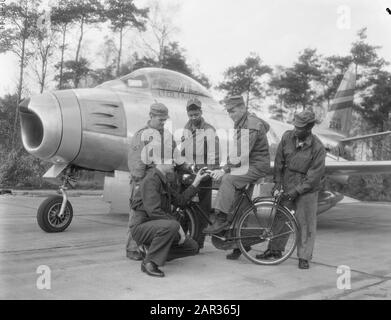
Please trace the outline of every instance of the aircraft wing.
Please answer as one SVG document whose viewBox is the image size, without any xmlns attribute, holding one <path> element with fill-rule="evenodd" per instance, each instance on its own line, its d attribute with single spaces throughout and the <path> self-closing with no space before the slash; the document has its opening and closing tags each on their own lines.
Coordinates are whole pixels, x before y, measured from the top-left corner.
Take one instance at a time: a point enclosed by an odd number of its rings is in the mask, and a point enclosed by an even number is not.
<svg viewBox="0 0 391 320">
<path fill-rule="evenodd" d="M 326 161 L 326 175 L 343 175 L 364 174 L 378 174 L 391 173 L 391 161 Z"/>
<path fill-rule="evenodd" d="M 391 131 L 384 131 L 386 132 L 382 132 L 370 134 L 359 136 L 351 137 L 342 139 L 338 142 L 344 143 L 348 143 L 354 141 L 367 139 L 375 137 L 382 136 L 386 135 L 391 134 Z"/>
<path fill-rule="evenodd" d="M 326 159 L 326 175 L 335 178 L 341 177 L 340 178 L 341 183 L 346 183 L 347 179 L 350 175 L 365 174 L 391 174 L 391 161 L 344 161 L 346 160 L 339 161 Z M 274 160 L 271 163 L 271 175 L 274 168 Z"/>
</svg>

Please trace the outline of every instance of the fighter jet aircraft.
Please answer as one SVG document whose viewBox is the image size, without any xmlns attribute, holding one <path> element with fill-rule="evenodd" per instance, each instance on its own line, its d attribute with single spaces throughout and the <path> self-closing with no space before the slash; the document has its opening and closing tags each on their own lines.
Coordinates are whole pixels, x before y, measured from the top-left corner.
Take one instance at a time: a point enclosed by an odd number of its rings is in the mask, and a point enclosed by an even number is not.
<svg viewBox="0 0 391 320">
<path fill-rule="evenodd" d="M 29 154 L 54 164 L 43 177 L 57 181 L 60 176 L 63 182 L 60 188 L 63 196 L 52 196 L 45 200 L 38 210 L 38 222 L 41 228 L 48 232 L 57 232 L 65 230 L 72 220 L 73 210 L 66 193 L 66 184 L 72 180 L 73 173 L 81 168 L 109 173 L 105 180 L 104 193 L 105 200 L 111 202 L 111 212 L 128 212 L 129 180 L 127 161 L 130 140 L 136 131 L 146 124 L 149 119 L 149 106 L 156 101 L 164 103 L 169 109 L 170 120 L 165 125 L 173 133 L 181 131 L 187 120 L 186 103 L 189 98 L 196 97 L 201 100 L 205 119 L 217 128 L 227 130 L 232 129 L 233 124 L 222 106 L 214 99 L 209 91 L 196 81 L 180 73 L 165 69 L 153 68 L 142 68 L 118 79 L 106 82 L 94 88 L 82 89 L 59 90 L 36 95 L 22 102 L 20 106 L 20 114 L 23 145 Z M 353 99 L 355 76 L 353 68 L 349 68 L 342 82 L 325 120 L 315 131 L 326 147 L 332 150 L 344 150 L 344 144 L 355 139 L 367 138 L 369 136 L 347 138 L 346 134 L 351 123 L 351 103 Z M 338 154 L 327 153 L 327 175 L 339 181 L 346 181 L 349 175 L 359 173 L 374 173 L 391 172 L 391 161 L 347 161 Z M 270 146 L 277 145 L 283 132 L 293 127 L 291 125 L 270 119 L 268 121 L 271 126 L 268 136 Z M 325 211 L 336 204 L 343 196 L 339 194 L 326 191 L 319 197 L 319 212 Z"/>
</svg>

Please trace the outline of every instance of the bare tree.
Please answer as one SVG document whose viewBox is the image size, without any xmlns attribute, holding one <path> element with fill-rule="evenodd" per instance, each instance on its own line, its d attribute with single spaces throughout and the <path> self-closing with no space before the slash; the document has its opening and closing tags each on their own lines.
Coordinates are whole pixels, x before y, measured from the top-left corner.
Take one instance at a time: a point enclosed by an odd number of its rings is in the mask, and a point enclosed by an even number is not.
<svg viewBox="0 0 391 320">
<path fill-rule="evenodd" d="M 74 23 L 77 17 L 74 12 L 74 7 L 72 4 L 71 0 L 60 0 L 57 6 L 53 8 L 51 15 L 51 22 L 53 26 L 55 31 L 61 33 L 61 37 L 62 39 L 60 47 L 61 52 L 61 56 L 60 61 L 57 66 L 60 69 L 58 89 L 63 89 L 63 77 L 64 59 L 64 55 L 66 48 L 66 36 L 70 26 Z"/>
<path fill-rule="evenodd" d="M 7 27 L 0 32 L 0 53 L 11 51 L 19 57 L 19 78 L 17 88 L 16 113 L 14 120 L 14 125 L 12 145 L 14 147 L 18 134 L 19 105 L 21 101 L 24 81 L 24 74 L 26 65 L 28 60 L 31 56 L 32 52 L 28 47 L 28 39 L 31 39 L 35 34 L 37 30 L 38 8 L 41 0 L 18 0 L 5 6 L 4 10 Z"/>
<path fill-rule="evenodd" d="M 163 66 L 165 51 L 168 45 L 168 43 L 172 41 L 172 36 L 179 32 L 179 28 L 174 25 L 173 18 L 180 8 L 180 5 L 174 4 L 163 6 L 162 3 L 156 0 L 152 0 L 149 4 L 149 16 L 147 20 L 147 32 L 140 35 L 142 41 L 144 46 L 151 55 L 153 59 L 157 61 L 159 68 Z"/>
<path fill-rule="evenodd" d="M 51 28 L 50 19 L 50 11 L 44 11 L 39 19 L 43 19 L 43 23 L 39 24 L 37 32 L 35 36 L 31 40 L 33 46 L 35 50 L 31 64 L 32 69 L 38 80 L 39 85 L 41 94 L 45 88 L 47 80 L 49 61 L 53 54 L 56 45 L 55 40 L 56 36 L 56 32 Z"/>
<path fill-rule="evenodd" d="M 136 6 L 133 2 L 133 0 L 106 0 L 107 8 L 105 12 L 106 17 L 110 20 L 111 25 L 110 26 L 113 31 L 119 33 L 119 47 L 117 61 L 117 77 L 120 73 L 121 60 L 123 44 L 123 38 L 124 34 L 128 28 L 133 27 L 141 31 L 145 31 L 145 18 L 147 17 L 148 9 L 141 9 Z"/>
<path fill-rule="evenodd" d="M 102 3 L 98 0 L 73 0 L 73 10 L 76 16 L 76 21 L 78 21 L 80 31 L 79 32 L 79 37 L 76 51 L 75 60 L 76 64 L 79 61 L 81 46 L 85 31 L 86 24 L 92 24 L 105 21 L 104 13 L 104 9 Z"/>
</svg>

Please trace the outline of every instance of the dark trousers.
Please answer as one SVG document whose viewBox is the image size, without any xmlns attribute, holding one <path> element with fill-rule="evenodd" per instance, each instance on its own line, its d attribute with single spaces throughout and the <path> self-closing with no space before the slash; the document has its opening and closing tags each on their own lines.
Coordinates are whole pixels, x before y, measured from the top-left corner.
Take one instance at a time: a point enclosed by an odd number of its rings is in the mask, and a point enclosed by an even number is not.
<svg viewBox="0 0 391 320">
<path fill-rule="evenodd" d="M 212 179 L 207 179 L 209 180 L 203 181 L 199 184 L 198 198 L 199 196 L 199 205 L 200 207 L 208 217 L 209 218 L 211 213 L 212 207 L 211 209 L 212 193 Z M 201 231 L 207 227 L 208 223 L 203 217 L 198 218 L 199 224 L 199 230 L 202 230 Z M 197 241 L 200 248 L 203 248 L 206 235 L 201 232 L 201 233 Z"/>
<path fill-rule="evenodd" d="M 235 197 L 237 189 L 242 188 L 251 183 L 255 183 L 258 179 L 262 177 L 262 173 L 255 169 L 250 167 L 245 175 L 225 174 L 222 179 L 218 192 L 216 196 L 215 205 L 215 209 L 225 213 L 231 218 L 233 214 L 232 209 L 234 203 L 236 198 Z"/>
<path fill-rule="evenodd" d="M 131 179 L 130 186 L 130 200 L 129 198 L 130 206 L 129 219 L 127 231 L 126 251 L 127 252 L 133 252 L 138 251 L 138 247 L 135 241 L 133 240 L 130 228 L 130 224 L 134 213 L 133 209 L 131 209 L 132 202 L 133 196 L 135 192 L 135 188 L 140 186 L 137 184 L 132 180 Z"/>
<path fill-rule="evenodd" d="M 311 260 L 314 248 L 316 232 L 317 219 L 318 191 L 301 195 L 297 197 L 292 205 L 287 207 L 295 209 L 295 216 L 297 220 L 299 230 L 297 248 L 297 256 L 302 259 Z M 269 242 L 269 249 L 276 250 L 284 251 L 289 237 L 281 237 Z M 275 227 L 273 229 L 276 234 L 280 234 L 289 231 L 283 221 L 276 216 Z"/>
<path fill-rule="evenodd" d="M 179 229 L 179 223 L 175 220 L 167 220 L 151 220 L 131 227 L 131 234 L 138 245 L 144 245 L 149 247 L 146 255 L 145 262 L 153 261 L 156 265 L 161 266 L 167 261 L 197 254 L 198 250 L 198 244 L 192 239 L 186 239 L 184 243 L 179 246 L 178 241 L 180 240 Z"/>
</svg>

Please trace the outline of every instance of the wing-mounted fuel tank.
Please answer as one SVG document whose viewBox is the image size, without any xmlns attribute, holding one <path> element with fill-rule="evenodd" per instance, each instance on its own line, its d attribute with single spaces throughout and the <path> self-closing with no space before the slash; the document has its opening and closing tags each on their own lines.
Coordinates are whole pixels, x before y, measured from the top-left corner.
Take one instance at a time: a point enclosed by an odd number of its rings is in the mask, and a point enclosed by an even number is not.
<svg viewBox="0 0 391 320">
<path fill-rule="evenodd" d="M 126 118 L 123 105 L 115 92 L 99 88 L 100 89 L 84 89 L 56 91 L 34 96 L 20 108 L 22 139 L 25 149 L 34 156 L 53 163 L 59 168 L 64 168 L 70 163 L 77 166 L 95 170 L 109 172 L 125 166 L 127 147 L 127 137 Z M 51 175 L 59 174 L 60 169 L 52 170 Z"/>
</svg>

